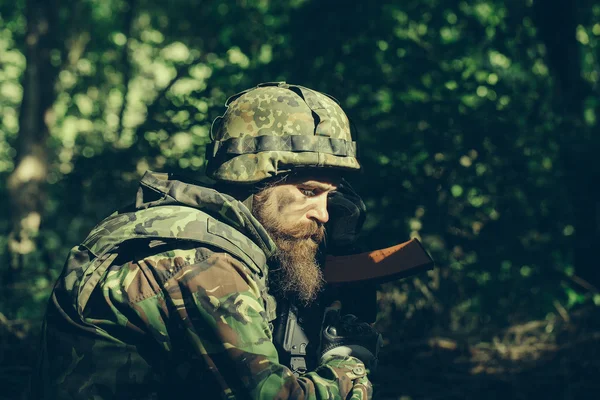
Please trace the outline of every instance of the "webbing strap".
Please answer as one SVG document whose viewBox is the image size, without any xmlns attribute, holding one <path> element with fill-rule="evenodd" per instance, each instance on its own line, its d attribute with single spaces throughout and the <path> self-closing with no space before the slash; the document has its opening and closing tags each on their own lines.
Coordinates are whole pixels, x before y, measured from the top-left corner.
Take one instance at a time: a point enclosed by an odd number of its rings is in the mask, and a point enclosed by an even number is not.
<svg viewBox="0 0 600 400">
<path fill-rule="evenodd" d="M 83 312 L 91 294 L 118 254 L 116 250 L 128 242 L 136 240 L 155 240 L 170 241 L 175 240 L 196 242 L 200 244 L 214 246 L 241 260 L 248 268 L 254 272 L 254 279 L 260 283 L 262 295 L 265 302 L 265 309 L 268 320 L 273 320 L 275 316 L 275 300 L 268 294 L 265 271 L 266 258 L 264 254 L 255 244 L 252 248 L 250 239 L 223 223 L 198 210 L 179 206 L 162 206 L 162 211 L 171 211 L 167 214 L 152 215 L 153 209 L 141 210 L 135 213 L 125 214 L 111 218 L 110 222 L 117 227 L 113 230 L 96 228 L 97 232 L 86 239 L 82 244 L 86 248 L 97 257 L 86 270 L 84 275 L 79 293 L 78 302 L 79 313 Z M 188 230 L 174 231 L 169 223 L 151 225 L 147 227 L 141 222 L 153 219 L 157 220 L 159 216 L 166 217 L 176 220 L 193 216 L 196 223 L 188 225 Z M 134 224 L 130 221 L 135 215 L 141 223 Z M 146 212 L 151 215 L 145 216 Z"/>
<path fill-rule="evenodd" d="M 79 315 L 82 315 L 91 295 L 99 281 L 104 277 L 106 271 L 118 255 L 117 253 L 108 253 L 100 257 L 95 259 L 92 264 L 86 271 L 83 279 L 82 280 L 83 284 L 80 286 L 77 301 Z"/>
<path fill-rule="evenodd" d="M 340 139 L 323 136 L 290 135 L 280 136 L 269 136 L 268 135 L 255 137 L 247 136 L 232 138 L 222 141 L 214 141 L 212 155 L 216 156 L 223 153 L 236 155 L 251 154 L 268 151 L 312 152 L 329 154 L 339 156 L 356 157 L 356 142 L 352 142 Z"/>
</svg>

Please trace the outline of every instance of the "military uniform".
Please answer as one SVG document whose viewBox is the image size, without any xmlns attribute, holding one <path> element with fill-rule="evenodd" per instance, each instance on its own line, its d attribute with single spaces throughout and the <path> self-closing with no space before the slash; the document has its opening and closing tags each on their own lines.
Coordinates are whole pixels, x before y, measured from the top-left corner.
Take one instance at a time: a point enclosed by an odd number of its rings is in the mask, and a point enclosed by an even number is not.
<svg viewBox="0 0 600 400">
<path fill-rule="evenodd" d="M 95 227 L 86 240 L 72 250 L 51 298 L 43 330 L 43 351 L 32 398 L 85 399 L 143 399 L 189 397 L 203 398 L 304 399 L 339 398 L 365 399 L 371 396 L 371 387 L 362 362 L 352 357 L 332 357 L 313 371 L 296 378 L 286 366 L 280 364 L 272 338 L 272 324 L 276 311 L 276 301 L 267 291 L 268 267 L 267 260 L 276 248 L 268 234 L 243 203 L 211 189 L 170 179 L 166 174 L 147 173 L 142 180 L 135 205 L 124 212 L 115 213 Z"/>
<path fill-rule="evenodd" d="M 33 399 L 138 399 L 190 397 L 204 398 L 303 399 L 366 399 L 372 394 L 363 362 L 353 357 L 333 357 L 325 359 L 315 370 L 298 377 L 280 363 L 273 341 L 272 323 L 276 316 L 276 301 L 268 292 L 268 260 L 277 248 L 266 231 L 242 202 L 211 189 L 171 179 L 167 175 L 147 173 L 142 180 L 135 205 L 111 216 L 99 224 L 81 244 L 73 249 L 52 294 L 44 324 L 40 368 L 33 381 Z M 307 88 L 281 82 L 264 84 L 230 97 L 225 114 L 216 119 L 211 130 L 212 145 L 207 148 L 207 175 L 221 182 L 248 185 L 300 168 L 333 168 L 350 171 L 360 169 L 348 119 L 334 98 Z"/>
</svg>

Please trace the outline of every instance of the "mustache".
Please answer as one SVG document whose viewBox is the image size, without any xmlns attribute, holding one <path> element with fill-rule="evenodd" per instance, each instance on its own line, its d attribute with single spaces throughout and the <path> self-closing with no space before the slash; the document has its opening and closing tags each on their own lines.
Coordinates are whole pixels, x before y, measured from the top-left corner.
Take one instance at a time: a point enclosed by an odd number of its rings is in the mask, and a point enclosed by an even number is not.
<svg viewBox="0 0 600 400">
<path fill-rule="evenodd" d="M 298 240 L 305 240 L 310 239 L 319 244 L 323 239 L 325 235 L 325 228 L 324 224 L 312 220 L 305 223 L 296 225 L 283 228 L 284 227 L 277 227 L 274 232 L 277 236 L 285 239 Z"/>
</svg>

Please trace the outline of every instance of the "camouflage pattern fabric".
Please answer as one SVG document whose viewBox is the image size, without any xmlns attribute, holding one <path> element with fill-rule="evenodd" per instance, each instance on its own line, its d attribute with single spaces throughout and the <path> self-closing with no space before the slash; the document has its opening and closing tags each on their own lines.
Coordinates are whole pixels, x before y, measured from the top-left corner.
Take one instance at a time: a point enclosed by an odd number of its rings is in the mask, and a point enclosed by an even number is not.
<svg viewBox="0 0 600 400">
<path fill-rule="evenodd" d="M 288 368 L 280 364 L 272 338 L 272 321 L 275 317 L 275 301 L 267 292 L 268 267 L 265 261 L 275 248 L 268 235 L 243 204 L 214 190 L 169 179 L 163 174 L 148 173 L 141 183 L 135 210 L 114 214 L 95 228 L 84 242 L 72 250 L 53 292 L 44 323 L 40 366 L 33 380 L 31 399 L 152 399 L 196 396 L 205 399 L 365 399 L 370 398 L 372 391 L 363 363 L 352 357 L 333 357 L 325 360 L 317 369 L 297 378 Z"/>
<path fill-rule="evenodd" d="M 259 136 L 257 137 L 245 136 L 238 138 L 232 138 L 226 141 L 216 141 L 214 150 L 217 154 L 224 152 L 238 155 L 270 151 L 321 152 L 329 154 L 345 156 L 356 156 L 356 144 L 342 139 L 337 139 L 321 136 L 314 136 L 293 135 L 289 136 Z"/>
<path fill-rule="evenodd" d="M 324 167 L 351 170 L 358 170 L 360 166 L 356 158 L 356 144 L 352 140 L 349 120 L 335 99 L 322 93 L 300 86 L 281 83 L 266 83 L 233 96 L 226 102 L 227 110 L 223 116 L 217 118 L 213 124 L 212 135 L 213 140 L 212 147 L 207 150 L 207 174 L 216 180 L 243 183 L 252 183 L 289 171 L 293 168 L 312 167 Z"/>
</svg>

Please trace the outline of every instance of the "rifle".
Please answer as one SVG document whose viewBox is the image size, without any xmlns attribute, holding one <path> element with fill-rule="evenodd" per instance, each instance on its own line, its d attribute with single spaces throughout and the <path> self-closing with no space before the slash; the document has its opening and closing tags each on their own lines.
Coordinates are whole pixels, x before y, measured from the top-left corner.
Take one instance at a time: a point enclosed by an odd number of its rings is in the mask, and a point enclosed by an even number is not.
<svg viewBox="0 0 600 400">
<path fill-rule="evenodd" d="M 324 265 L 324 276 L 327 283 L 326 289 L 318 304 L 307 308 L 300 309 L 294 304 L 286 301 L 278 303 L 278 316 L 275 322 L 274 341 L 280 356 L 280 362 L 288 366 L 297 377 L 316 366 L 316 352 L 319 341 L 321 328 L 320 323 L 323 309 L 322 305 L 326 305 L 335 300 L 340 300 L 344 306 L 344 312 L 353 314 L 365 322 L 375 322 L 377 308 L 375 292 L 377 284 L 405 278 L 434 267 L 434 262 L 417 239 L 412 239 L 406 242 L 387 248 L 359 254 L 343 256 L 327 256 Z M 357 290 L 361 295 L 360 301 L 356 301 Z"/>
</svg>

